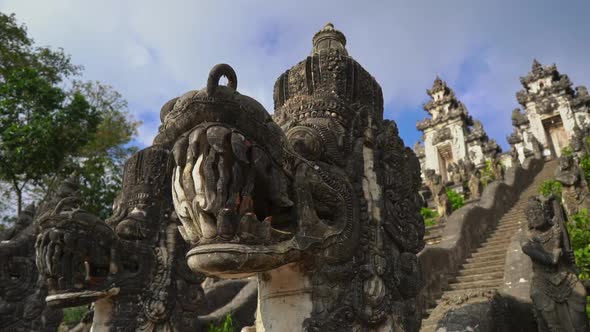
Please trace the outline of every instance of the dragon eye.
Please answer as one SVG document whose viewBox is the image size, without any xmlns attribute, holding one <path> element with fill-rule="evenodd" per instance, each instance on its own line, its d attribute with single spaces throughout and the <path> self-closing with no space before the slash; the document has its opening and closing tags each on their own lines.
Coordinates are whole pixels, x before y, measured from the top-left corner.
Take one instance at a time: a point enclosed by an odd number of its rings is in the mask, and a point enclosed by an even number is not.
<svg viewBox="0 0 590 332">
<path fill-rule="evenodd" d="M 312 160 L 319 160 L 323 153 L 322 139 L 317 130 L 313 128 L 302 126 L 297 126 L 290 129 L 287 134 L 287 138 L 292 145 L 295 151 L 303 157 Z"/>
</svg>

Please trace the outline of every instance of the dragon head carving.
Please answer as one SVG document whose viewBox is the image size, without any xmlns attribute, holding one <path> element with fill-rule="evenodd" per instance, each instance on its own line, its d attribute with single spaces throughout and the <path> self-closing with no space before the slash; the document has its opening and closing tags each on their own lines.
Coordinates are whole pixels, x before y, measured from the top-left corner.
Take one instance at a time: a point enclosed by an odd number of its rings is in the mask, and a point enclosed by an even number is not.
<svg viewBox="0 0 590 332">
<path fill-rule="evenodd" d="M 199 302 L 203 298 L 202 276 L 190 273 L 184 258 L 187 246 L 180 238 L 176 228 L 169 189 L 170 181 L 171 158 L 169 151 L 158 147 L 150 147 L 136 153 L 126 162 L 123 180 L 123 187 L 114 204 L 112 216 L 104 221 L 84 210 L 76 177 L 72 177 L 63 184 L 53 199 L 47 202 L 38 219 L 41 231 L 36 240 L 37 265 L 50 290 L 46 300 L 49 305 L 55 307 L 67 307 L 95 303 L 94 328 L 109 331 L 168 331 L 172 329 L 182 331 L 197 331 Z M 183 318 L 186 313 L 191 313 L 192 319 Z"/>
<path fill-rule="evenodd" d="M 255 99 L 237 93 L 237 75 L 228 64 L 217 65 L 210 72 L 206 88 L 189 92 L 166 103 L 161 110 L 162 125 L 154 142 L 173 150 L 175 166 L 172 172 L 172 194 L 175 210 L 181 223 L 180 232 L 191 248 L 186 260 L 193 271 L 225 278 L 234 278 L 258 274 L 259 281 L 266 278 L 265 273 L 296 264 L 309 280 L 312 307 L 301 328 L 310 331 L 347 331 L 359 326 L 377 328 L 387 325 L 408 331 L 418 331 L 421 313 L 414 299 L 421 285 L 419 266 L 415 254 L 423 248 L 424 224 L 419 212 L 419 189 L 421 182 L 418 159 L 400 138 L 396 124 L 383 118 L 383 99 L 380 86 L 372 76 L 347 54 L 345 36 L 329 24 L 314 36 L 312 54 L 279 77 L 274 88 L 275 113 L 272 117 Z M 218 86 L 220 76 L 227 76 L 228 86 Z"/>
</svg>

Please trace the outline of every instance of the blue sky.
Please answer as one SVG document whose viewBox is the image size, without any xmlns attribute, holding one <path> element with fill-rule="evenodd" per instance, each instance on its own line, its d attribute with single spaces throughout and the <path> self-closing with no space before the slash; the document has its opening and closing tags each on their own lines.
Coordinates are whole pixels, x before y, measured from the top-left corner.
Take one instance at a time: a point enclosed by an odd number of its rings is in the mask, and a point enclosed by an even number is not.
<svg viewBox="0 0 590 332">
<path fill-rule="evenodd" d="M 135 142 L 142 146 L 150 144 L 159 124 L 159 109 L 164 102 L 189 90 L 203 88 L 208 71 L 214 64 L 224 62 L 231 64 L 237 70 L 240 92 L 255 97 L 272 113 L 272 91 L 275 79 L 284 71 L 308 55 L 313 34 L 329 21 L 347 36 L 349 53 L 367 69 L 382 85 L 386 109 L 385 116 L 396 121 L 406 145 L 412 146 L 420 136 L 414 124 L 427 115 L 420 106 L 428 99 L 426 92 L 437 74 L 447 81 L 475 118 L 481 120 L 489 135 L 506 148 L 506 136 L 511 132 L 510 113 L 517 106 L 515 94 L 521 87 L 518 79 L 529 71 L 533 57 L 545 64 L 556 63 L 560 71 L 569 75 L 575 85 L 590 85 L 589 0 L 575 0 L 564 2 L 544 0 L 384 1 L 194 1 L 38 0 L 0 0 L 0 11 L 17 15 L 18 20 L 28 26 L 30 35 L 40 44 L 63 48 L 72 55 L 74 62 L 85 66 L 84 79 L 101 81 L 114 87 L 124 95 L 134 116 L 143 122 Z"/>
</svg>

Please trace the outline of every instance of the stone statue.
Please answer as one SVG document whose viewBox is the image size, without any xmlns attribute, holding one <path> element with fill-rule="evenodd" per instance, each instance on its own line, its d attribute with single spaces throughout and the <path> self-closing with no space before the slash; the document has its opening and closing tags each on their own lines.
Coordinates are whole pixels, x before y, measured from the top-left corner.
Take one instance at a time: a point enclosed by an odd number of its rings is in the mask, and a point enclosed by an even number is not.
<svg viewBox="0 0 590 332">
<path fill-rule="evenodd" d="M 557 181 L 561 183 L 563 187 L 562 194 L 562 201 L 567 214 L 570 216 L 577 213 L 582 208 L 588 209 L 590 212 L 590 193 L 584 179 L 581 169 L 574 160 L 573 156 L 561 155 L 558 161 L 558 166 L 555 172 L 555 177 Z"/>
<path fill-rule="evenodd" d="M 540 143 L 536 137 L 531 135 L 530 141 L 532 148 L 532 152 L 534 156 L 534 157 L 538 159 L 543 158 L 543 152 L 544 148 L 541 143 Z"/>
<path fill-rule="evenodd" d="M 427 185 L 431 191 L 434 202 L 437 208 L 438 215 L 442 217 L 448 216 L 452 211 L 451 204 L 446 191 L 446 187 L 442 180 L 441 175 L 437 174 L 432 170 L 432 172 L 426 172 L 427 176 Z"/>
<path fill-rule="evenodd" d="M 42 207 L 38 220 L 41 232 L 36 241 L 37 265 L 50 290 L 46 300 L 51 307 L 64 307 L 77 306 L 94 302 L 93 331 L 204 331 L 207 325 L 215 321 L 213 316 L 200 317 L 209 313 L 201 283 L 205 277 L 191 272 L 184 258 L 189 246 L 180 238 L 177 228 L 170 189 L 173 163 L 170 151 L 154 145 L 138 152 L 126 162 L 122 190 L 115 201 L 112 216 L 104 222 L 83 209 L 77 180 L 74 175 L 64 183 L 56 195 Z M 252 306 L 247 315 L 254 315 Z"/>
<path fill-rule="evenodd" d="M 586 291 L 583 285 L 577 277 L 577 271 L 569 242 L 569 238 L 560 205 L 552 195 L 550 198 L 534 197 L 530 198 L 526 211 L 529 228 L 528 241 L 522 245 L 523 252 L 530 257 L 533 263 L 533 277 L 531 285 L 531 298 L 533 303 L 539 331 L 575 331 L 584 332 L 589 330 L 585 309 L 586 305 Z"/>
<path fill-rule="evenodd" d="M 514 146 L 510 149 L 510 153 L 511 159 L 512 167 L 517 167 L 521 165 L 521 164 L 518 151 L 517 150 Z"/>
<path fill-rule="evenodd" d="M 348 55 L 343 34 L 329 24 L 314 36 L 312 54 L 279 77 L 274 88 L 275 113 L 273 117 L 255 100 L 237 92 L 237 76 L 229 65 L 217 65 L 211 70 L 206 89 L 189 92 L 166 103 L 161 114 L 163 123 L 154 143 L 172 147 L 175 163 L 172 182 L 172 194 L 176 213 L 181 220 L 180 232 L 191 248 L 187 255 L 188 264 L 194 272 L 222 278 L 257 277 L 259 295 L 255 326 L 242 331 L 419 331 L 422 309 L 417 305 L 416 296 L 422 285 L 420 267 L 416 255 L 423 247 L 424 223 L 416 203 L 421 180 L 416 155 L 403 145 L 394 122 L 383 119 L 383 102 L 381 88 L 372 76 Z M 217 85 L 221 76 L 228 77 L 228 86 Z"/>
<path fill-rule="evenodd" d="M 22 211 L 13 227 L 9 228 L 0 234 L 0 332 L 25 332 L 33 331 L 37 332 L 56 331 L 62 319 L 62 314 L 61 310 L 46 307 L 45 300 L 47 289 L 42 280 L 38 278 L 38 273 L 35 263 L 35 256 L 34 243 L 37 232 L 37 225 L 33 223 L 35 211 L 34 205 L 30 205 Z"/>
<path fill-rule="evenodd" d="M 584 135 L 582 131 L 578 125 L 576 124 L 573 129 L 573 134 L 570 141 L 570 145 L 573 151 L 577 154 L 581 154 L 585 152 Z"/>
<path fill-rule="evenodd" d="M 448 171 L 450 175 L 452 181 L 454 185 L 461 185 L 463 182 L 463 178 L 461 172 L 461 167 L 462 166 L 457 163 L 451 163 L 448 167 Z"/>
<path fill-rule="evenodd" d="M 470 173 L 470 178 L 468 182 L 468 184 L 470 195 L 470 199 L 479 199 L 481 196 L 482 187 L 480 177 L 479 170 L 474 170 L 474 171 Z"/>
</svg>

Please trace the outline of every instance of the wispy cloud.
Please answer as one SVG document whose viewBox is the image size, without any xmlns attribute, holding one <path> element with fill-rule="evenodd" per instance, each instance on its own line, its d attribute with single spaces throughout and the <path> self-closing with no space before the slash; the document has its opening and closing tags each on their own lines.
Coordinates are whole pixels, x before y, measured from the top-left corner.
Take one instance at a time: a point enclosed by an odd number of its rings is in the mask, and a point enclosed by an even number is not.
<svg viewBox="0 0 590 332">
<path fill-rule="evenodd" d="M 269 1 L 128 1 L 123 2 L 114 0 L 92 1 L 64 0 L 42 1 L 0 0 L 0 11 L 14 12 L 38 43 L 63 48 L 73 55 L 74 61 L 85 66 L 85 78 L 102 80 L 120 90 L 128 100 L 136 117 L 144 122 L 137 141 L 148 145 L 157 130 L 159 107 L 172 97 L 204 86 L 209 69 L 216 63 L 228 62 L 236 69 L 239 79 L 239 90 L 256 98 L 272 112 L 272 89 L 277 76 L 309 54 L 313 34 L 329 20 L 347 35 L 349 52 L 382 84 L 387 108 L 385 115 L 397 121 L 407 145 L 412 145 L 419 135 L 414 126 L 415 120 L 425 117 L 420 105 L 428 98 L 425 93 L 437 72 L 453 86 L 472 114 L 482 120 L 489 134 L 505 145 L 505 137 L 510 131 L 510 112 L 517 104 L 514 95 L 519 88 L 518 77 L 528 73 L 533 56 L 546 63 L 556 62 L 560 70 L 568 74 L 575 84 L 587 84 L 590 80 L 590 45 L 586 42 L 590 24 L 586 14 L 590 11 L 590 2 L 579 0 L 566 3 L 546 0 L 506 1 L 370 1 L 300 1 L 288 3 Z"/>
</svg>

